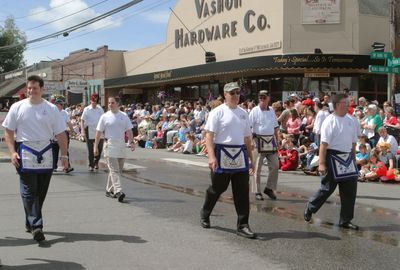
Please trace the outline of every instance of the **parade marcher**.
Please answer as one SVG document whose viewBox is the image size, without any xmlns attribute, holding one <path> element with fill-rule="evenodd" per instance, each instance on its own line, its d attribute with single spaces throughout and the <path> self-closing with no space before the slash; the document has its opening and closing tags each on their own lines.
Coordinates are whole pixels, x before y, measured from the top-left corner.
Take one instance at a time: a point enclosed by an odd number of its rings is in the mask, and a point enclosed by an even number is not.
<svg viewBox="0 0 400 270">
<path fill-rule="evenodd" d="M 202 228 L 210 228 L 210 215 L 219 197 L 227 188 L 231 182 L 234 201 L 235 206 L 238 217 L 237 228 L 237 234 L 247 238 L 255 238 L 255 234 L 251 230 L 249 226 L 249 213 L 250 209 L 249 200 L 249 174 L 253 174 L 252 155 L 252 137 L 248 113 L 238 106 L 240 95 L 240 88 L 237 83 L 227 83 L 224 87 L 224 91 L 225 103 L 217 107 L 210 112 L 205 128 L 206 132 L 206 143 L 208 154 L 208 161 L 211 172 L 211 185 L 207 190 L 204 204 L 200 215 Z"/>
<path fill-rule="evenodd" d="M 84 108 L 81 119 L 81 133 L 83 137 L 85 137 L 86 142 L 88 151 L 89 167 L 89 171 L 93 172 L 95 168 L 98 171 L 98 165 L 101 155 L 104 140 L 101 138 L 99 142 L 98 155 L 94 155 L 93 150 L 93 146 L 96 133 L 96 128 L 100 118 L 104 113 L 104 111 L 98 103 L 99 99 L 98 95 L 94 93 L 90 98 L 90 105 Z"/>
<path fill-rule="evenodd" d="M 60 160 L 65 171 L 68 167 L 67 144 L 67 139 L 65 133 L 65 124 L 56 106 L 47 101 L 42 99 L 44 82 L 39 76 L 34 75 L 27 78 L 27 90 L 29 98 L 25 99 L 13 104 L 2 125 L 5 129 L 5 133 L 6 143 L 11 156 L 11 162 L 16 167 L 20 180 L 20 191 L 25 211 L 25 223 L 26 231 L 32 233 L 33 239 L 39 242 L 46 239 L 42 231 L 43 227 L 42 207 L 45 200 L 53 170 L 52 140 L 55 133 L 61 152 Z"/>
<path fill-rule="evenodd" d="M 128 135 L 128 143 L 132 151 L 136 148 L 133 140 L 132 125 L 130 120 L 126 113 L 119 111 L 120 101 L 118 97 L 110 97 L 108 100 L 108 105 L 109 111 L 101 116 L 96 129 L 96 134 L 93 149 L 95 156 L 99 155 L 99 145 L 103 134 L 105 138 L 104 149 L 104 156 L 107 162 L 109 173 L 106 188 L 106 196 L 108 197 L 117 198 L 119 202 L 123 201 L 125 195 L 122 191 L 120 179 L 126 155 L 125 131 Z"/>
<path fill-rule="evenodd" d="M 70 137 L 70 133 L 69 132 L 73 133 L 74 131 L 72 124 L 71 124 L 69 116 L 65 109 L 64 111 L 63 109 L 64 101 L 59 99 L 54 103 L 61 114 L 66 126 L 66 128 L 70 128 L 68 133 L 67 129 L 65 133 L 67 137 L 67 149 L 69 149 Z M 54 159 L 54 164 L 55 172 L 58 166 L 59 147 L 56 138 L 54 140 L 53 151 Z M 72 172 L 75 169 L 71 167 L 70 161 L 69 150 L 68 150 L 67 154 L 68 158 L 68 169 L 63 171 L 66 173 Z"/>
<path fill-rule="evenodd" d="M 357 129 L 352 118 L 347 114 L 349 103 L 347 96 L 344 94 L 338 94 L 333 97 L 334 113 L 328 116 L 325 120 L 321 128 L 321 141 L 319 155 L 319 166 L 318 170 L 321 176 L 321 186 L 317 193 L 307 202 L 304 214 L 304 219 L 308 222 L 311 220 L 312 214 L 316 213 L 328 198 L 334 191 L 339 184 L 341 207 L 339 225 L 340 227 L 348 229 L 358 230 L 358 226 L 351 222 L 354 216 L 354 209 L 356 197 L 358 172 L 355 160 L 355 147 L 357 140 Z"/>
<path fill-rule="evenodd" d="M 267 183 L 264 192 L 267 196 L 273 200 L 277 200 L 274 191 L 277 187 L 279 165 L 278 152 L 278 144 L 277 140 L 278 136 L 279 126 L 274 110 L 269 105 L 270 98 L 268 90 L 261 90 L 258 95 L 259 101 L 259 105 L 252 109 L 249 115 L 250 123 L 252 130 L 255 148 L 254 152 L 256 156 L 255 161 L 255 170 L 253 178 L 251 191 L 255 193 L 256 200 L 263 200 L 263 197 L 261 193 L 260 180 L 261 169 L 265 158 L 268 163 L 269 173 Z"/>
</svg>

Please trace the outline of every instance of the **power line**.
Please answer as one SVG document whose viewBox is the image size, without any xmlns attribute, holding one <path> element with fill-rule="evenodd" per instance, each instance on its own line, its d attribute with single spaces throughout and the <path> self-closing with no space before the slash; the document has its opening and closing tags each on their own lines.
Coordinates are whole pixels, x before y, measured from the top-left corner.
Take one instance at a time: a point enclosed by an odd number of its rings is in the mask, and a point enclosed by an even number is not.
<svg viewBox="0 0 400 270">
<path fill-rule="evenodd" d="M 134 0 L 130 2 L 121 6 L 110 11 L 95 17 L 91 19 L 76 25 L 57 32 L 38 38 L 28 41 L 22 43 L 9 45 L 0 47 L 0 50 L 4 50 L 17 47 L 24 46 L 29 44 L 38 42 L 57 37 L 61 35 L 66 36 L 68 36 L 70 32 L 72 32 L 89 25 L 101 20 L 112 15 L 122 11 L 126 9 L 143 1 L 144 0 Z"/>
<path fill-rule="evenodd" d="M 79 10 L 79 11 L 72 13 L 62 17 L 56 19 L 45 23 L 25 30 L 23 31 L 28 31 L 39 28 L 43 26 L 48 25 L 53 23 L 64 19 L 75 15 L 87 10 L 104 3 L 108 1 L 109 0 L 104 0 L 102 1 L 97 3 L 87 7 L 87 8 Z"/>
<path fill-rule="evenodd" d="M 63 42 L 69 41 L 78 38 L 100 31 L 107 28 L 113 24 L 112 22 L 110 23 L 105 25 L 101 27 L 91 31 L 85 32 L 79 35 L 75 35 L 72 37 L 58 41 L 52 42 L 47 44 L 41 45 L 31 48 L 27 48 L 27 50 L 33 50 L 41 48 L 46 47 Z M 165 1 L 161 1 L 161 3 L 152 3 L 152 4 L 142 8 L 142 9 L 134 13 L 128 14 L 124 16 L 122 16 L 121 20 L 127 20 L 133 17 L 149 11 L 160 6 L 161 6 L 166 3 L 172 1 L 170 0 L 163 0 Z M 0 53 L 1 55 L 1 50 Z"/>
<path fill-rule="evenodd" d="M 66 42 L 77 38 L 82 37 L 107 28 L 112 25 L 113 25 L 113 21 L 101 27 L 91 31 L 80 31 L 83 33 L 79 35 L 75 35 L 72 37 L 49 43 L 41 45 L 39 45 L 35 47 L 27 47 L 26 51 L 38 49 L 56 44 L 63 42 Z M 163 5 L 166 3 L 172 1 L 170 0 L 163 0 L 165 1 L 161 1 L 161 3 L 152 3 L 148 5 L 143 7 L 134 13 L 126 14 L 120 18 L 123 20 L 127 20 L 135 16 L 149 11 L 153 9 Z M 0 49 L 0 56 L 1 54 L 5 54 L 8 52 L 4 51 L 1 51 Z"/>
<path fill-rule="evenodd" d="M 71 3 L 76 1 L 78 0 L 72 0 L 54 7 L 40 11 L 35 13 L 31 13 L 31 14 L 20 17 L 14 18 L 14 20 L 17 20 L 26 18 L 30 17 L 43 13 L 56 9 Z M 0 20 L 0 22 L 5 22 L 5 20 Z"/>
</svg>

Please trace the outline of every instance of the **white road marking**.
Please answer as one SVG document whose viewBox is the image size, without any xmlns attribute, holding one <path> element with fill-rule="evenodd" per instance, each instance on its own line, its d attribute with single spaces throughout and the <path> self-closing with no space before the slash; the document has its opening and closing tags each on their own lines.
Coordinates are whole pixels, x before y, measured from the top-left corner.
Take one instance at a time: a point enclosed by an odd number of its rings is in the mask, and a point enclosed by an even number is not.
<svg viewBox="0 0 400 270">
<path fill-rule="evenodd" d="M 162 158 L 162 160 L 173 162 L 186 164 L 188 165 L 192 165 L 201 167 L 205 167 L 208 168 L 208 163 L 204 162 L 191 161 L 189 160 L 184 159 L 168 158 Z"/>
</svg>

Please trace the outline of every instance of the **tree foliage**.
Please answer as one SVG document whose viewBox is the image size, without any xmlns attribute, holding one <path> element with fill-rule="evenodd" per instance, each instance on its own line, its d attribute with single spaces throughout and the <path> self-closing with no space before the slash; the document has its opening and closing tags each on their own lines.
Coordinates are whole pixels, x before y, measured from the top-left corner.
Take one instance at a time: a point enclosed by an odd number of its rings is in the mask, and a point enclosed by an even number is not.
<svg viewBox="0 0 400 270">
<path fill-rule="evenodd" d="M 4 26 L 0 26 L 0 73 L 11 71 L 25 66 L 25 63 L 23 54 L 26 48 L 26 37 L 25 33 L 18 29 L 16 25 L 13 17 L 9 17 L 4 21 Z M 19 46 L 5 49 L 1 49 L 1 47 L 16 44 L 22 44 Z"/>
</svg>

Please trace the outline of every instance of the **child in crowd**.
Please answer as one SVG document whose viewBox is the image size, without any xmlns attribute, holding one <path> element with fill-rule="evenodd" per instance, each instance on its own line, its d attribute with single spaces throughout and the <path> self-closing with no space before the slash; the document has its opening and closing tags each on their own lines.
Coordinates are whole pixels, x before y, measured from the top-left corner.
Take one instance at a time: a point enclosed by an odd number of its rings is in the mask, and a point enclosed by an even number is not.
<svg viewBox="0 0 400 270">
<path fill-rule="evenodd" d="M 394 169 L 395 157 L 390 151 L 391 146 L 390 143 L 385 142 L 381 142 L 379 143 L 378 143 L 377 147 L 379 150 L 379 161 L 383 162 L 389 170 Z"/>
<path fill-rule="evenodd" d="M 179 141 L 179 138 L 175 136 L 174 138 L 173 136 L 173 141 L 172 146 L 168 147 L 167 150 L 167 151 L 171 152 L 175 152 L 179 151 L 180 147 L 183 145 L 181 141 Z"/>
<path fill-rule="evenodd" d="M 360 171 L 360 176 L 358 180 L 361 182 L 368 181 L 379 181 L 380 176 L 386 176 L 387 170 L 386 166 L 383 162 L 379 161 L 379 157 L 377 152 L 373 151 L 370 154 L 368 164 L 364 165 Z"/>
<path fill-rule="evenodd" d="M 199 156 L 207 156 L 206 140 L 205 136 L 206 138 L 206 131 L 203 130 L 202 133 L 202 138 L 201 140 L 197 142 L 196 147 L 200 149 L 200 151 L 196 154 Z"/>
<path fill-rule="evenodd" d="M 356 145 L 356 153 L 360 152 L 359 148 L 361 144 L 364 144 L 366 147 L 366 153 L 368 153 L 368 155 L 371 151 L 371 146 L 368 142 L 368 137 L 366 135 L 362 135 L 359 139 Z"/>
<path fill-rule="evenodd" d="M 138 133 L 139 133 L 138 136 L 134 137 L 134 142 L 138 144 L 141 148 L 145 148 L 145 145 L 147 140 L 147 136 L 146 132 L 143 128 L 139 128 Z"/>
<path fill-rule="evenodd" d="M 366 165 L 368 163 L 369 155 L 367 151 L 367 148 L 365 144 L 360 144 L 359 147 L 359 151 L 356 155 L 356 162 L 359 168 L 361 168 L 361 166 Z"/>
<path fill-rule="evenodd" d="M 283 171 L 292 171 L 297 169 L 299 162 L 298 151 L 294 148 L 294 144 L 292 140 L 287 140 L 286 142 L 285 149 L 281 149 L 278 154 L 280 159 L 279 164 L 280 169 Z"/>
<path fill-rule="evenodd" d="M 301 163 L 301 167 L 306 170 L 310 171 L 314 169 L 310 164 L 314 157 L 317 152 L 318 148 L 317 144 L 313 142 L 307 137 L 306 136 L 303 140 L 303 144 L 299 147 L 299 155 Z"/>
<path fill-rule="evenodd" d="M 153 149 L 156 149 L 161 147 L 162 146 L 163 138 L 164 132 L 163 134 L 162 127 L 160 126 L 157 127 L 157 132 L 155 137 L 152 140 L 153 145 Z"/>
<path fill-rule="evenodd" d="M 182 153 L 185 154 L 193 154 L 194 140 L 195 142 L 195 136 L 192 134 L 187 133 L 186 136 L 186 141 L 184 145 L 182 147 Z"/>
</svg>

